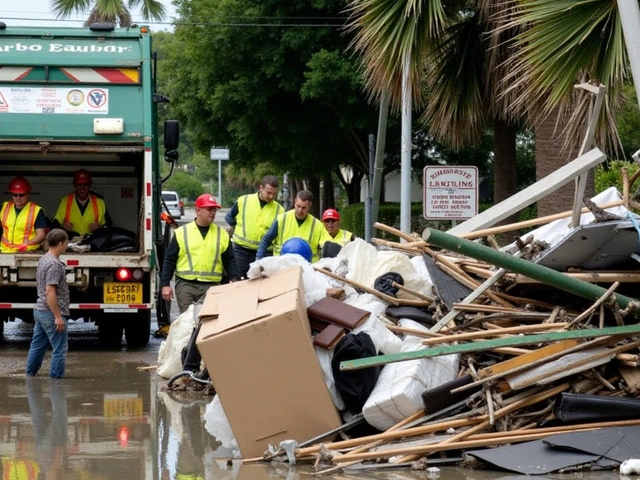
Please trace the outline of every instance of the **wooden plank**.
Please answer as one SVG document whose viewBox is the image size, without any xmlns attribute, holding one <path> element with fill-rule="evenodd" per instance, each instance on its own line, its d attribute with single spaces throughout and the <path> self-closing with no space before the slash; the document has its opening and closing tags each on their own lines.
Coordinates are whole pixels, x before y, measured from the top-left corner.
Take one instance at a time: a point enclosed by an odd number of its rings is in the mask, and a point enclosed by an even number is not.
<svg viewBox="0 0 640 480">
<path fill-rule="evenodd" d="M 606 155 L 597 148 L 594 148 L 539 181 L 492 207 L 468 220 L 454 227 L 446 232 L 452 235 L 460 235 L 491 226 L 532 204 L 570 182 L 577 176 L 600 164 L 606 159 Z"/>
<path fill-rule="evenodd" d="M 597 347 L 592 349 L 565 355 L 558 359 L 530 369 L 504 377 L 512 390 L 519 390 L 534 385 L 546 384 L 554 381 L 598 366 L 609 362 L 615 355 L 610 349 L 603 347 Z"/>
<path fill-rule="evenodd" d="M 487 350 L 498 347 L 526 345 L 572 339 L 604 337 L 614 335 L 631 335 L 640 333 L 640 324 L 613 327 L 608 327 L 600 329 L 591 329 L 535 334 L 524 337 L 517 337 L 489 340 L 464 344 L 433 347 L 414 351 L 397 353 L 340 362 L 340 370 L 353 370 L 402 361 L 446 355 L 457 353 L 463 353 Z"/>
<path fill-rule="evenodd" d="M 509 371 L 521 366 L 527 365 L 535 361 L 577 346 L 580 343 L 575 339 L 571 339 L 549 345 L 538 349 L 531 352 L 499 363 L 479 370 L 477 374 L 479 379 L 497 375 L 504 372 Z"/>
<path fill-rule="evenodd" d="M 630 393 L 636 395 L 640 390 L 640 370 L 636 367 L 632 367 L 624 366 L 619 368 L 620 374 L 626 383 L 628 387 Z"/>
</svg>

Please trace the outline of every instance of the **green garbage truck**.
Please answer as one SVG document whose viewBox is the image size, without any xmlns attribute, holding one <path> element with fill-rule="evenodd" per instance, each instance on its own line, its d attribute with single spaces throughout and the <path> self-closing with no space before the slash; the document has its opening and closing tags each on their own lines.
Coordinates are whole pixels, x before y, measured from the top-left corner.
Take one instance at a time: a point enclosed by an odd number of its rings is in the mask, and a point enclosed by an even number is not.
<svg viewBox="0 0 640 480">
<path fill-rule="evenodd" d="M 70 198 L 74 190 L 74 174 L 83 169 L 90 175 L 90 191 L 104 202 L 112 226 L 71 238 L 70 248 L 60 258 L 65 264 L 71 299 L 71 320 L 95 323 L 101 345 L 113 347 L 121 345 L 123 334 L 129 347 L 141 347 L 149 342 L 152 311 L 169 314 L 158 306 L 159 274 L 166 228 L 161 219 L 161 189 L 160 158 L 176 161 L 179 134 L 177 122 L 169 120 L 164 125 L 164 150 L 160 153 L 157 103 L 169 101 L 155 91 L 155 61 L 149 27 L 114 28 L 113 24 L 101 23 L 84 28 L 42 27 L 11 27 L 0 21 L 0 204 L 13 201 L 8 186 L 18 177 L 23 177 L 30 186 L 29 199 L 44 210 L 48 229 L 56 226 L 54 218 L 63 198 Z M 18 319 L 32 323 L 36 297 L 36 267 L 45 250 L 12 251 L 6 239 L 10 234 L 3 224 L 3 247 L 0 253 L 0 334 L 5 323 Z"/>
</svg>

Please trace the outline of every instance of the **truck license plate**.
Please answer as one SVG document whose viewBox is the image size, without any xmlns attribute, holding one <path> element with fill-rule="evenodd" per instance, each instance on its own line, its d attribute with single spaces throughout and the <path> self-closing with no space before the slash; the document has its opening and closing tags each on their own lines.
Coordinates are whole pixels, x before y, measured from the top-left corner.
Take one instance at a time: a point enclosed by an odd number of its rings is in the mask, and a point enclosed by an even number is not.
<svg viewBox="0 0 640 480">
<path fill-rule="evenodd" d="M 129 283 L 105 282 L 103 286 L 104 299 L 104 303 L 111 304 L 121 304 L 142 303 L 142 283 Z"/>
</svg>

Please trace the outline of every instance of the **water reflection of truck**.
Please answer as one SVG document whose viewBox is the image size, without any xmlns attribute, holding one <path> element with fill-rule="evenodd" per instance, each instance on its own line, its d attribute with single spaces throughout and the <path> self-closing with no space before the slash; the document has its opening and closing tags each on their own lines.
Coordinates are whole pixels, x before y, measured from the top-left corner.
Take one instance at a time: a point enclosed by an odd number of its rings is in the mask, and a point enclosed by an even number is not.
<svg viewBox="0 0 640 480">
<path fill-rule="evenodd" d="M 0 199 L 10 201 L 6 188 L 15 176 L 25 176 L 32 185 L 31 200 L 41 206 L 50 220 L 54 215 L 61 197 L 73 191 L 72 178 L 80 167 L 89 171 L 93 181 L 92 190 L 104 199 L 114 226 L 131 233 L 131 245 L 101 245 L 102 250 L 85 253 L 68 252 L 61 257 L 67 266 L 67 278 L 71 291 L 71 318 L 95 322 L 103 346 L 120 345 L 123 333 L 129 346 L 145 346 L 149 340 L 151 311 L 156 307 L 158 284 L 157 266 L 162 257 L 162 227 L 159 213 L 161 185 L 156 104 L 167 99 L 155 93 L 155 66 L 150 34 L 147 27 L 116 29 L 110 24 L 96 24 L 88 28 L 11 27 L 0 22 Z M 35 298 L 35 270 L 43 251 L 0 254 L 0 334 L 5 322 L 19 318 L 30 322 Z M 169 120 L 164 127 L 166 159 L 176 159 L 179 135 L 177 123 Z"/>
<path fill-rule="evenodd" d="M 36 377 L 18 381 L 15 377 L 0 377 L 0 478 L 34 479 L 57 473 L 57 476 L 45 478 L 83 479 L 131 478 L 153 480 L 159 479 L 155 442 L 152 433 L 154 429 L 153 403 L 157 386 L 148 374 L 137 371 L 134 364 L 108 366 L 99 388 L 92 388 L 90 381 L 82 385 Z"/>
</svg>

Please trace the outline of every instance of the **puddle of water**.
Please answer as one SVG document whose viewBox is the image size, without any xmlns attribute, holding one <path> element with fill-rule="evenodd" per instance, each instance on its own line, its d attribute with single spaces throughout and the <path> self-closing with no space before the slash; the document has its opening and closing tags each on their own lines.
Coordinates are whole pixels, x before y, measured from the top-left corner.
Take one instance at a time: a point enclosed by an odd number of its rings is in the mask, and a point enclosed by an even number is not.
<svg viewBox="0 0 640 480">
<path fill-rule="evenodd" d="M 241 464 L 237 461 L 227 465 L 231 452 L 223 448 L 204 428 L 203 419 L 206 407 L 212 398 L 201 393 L 177 394 L 161 390 L 166 381 L 157 377 L 154 372 L 139 370 L 146 360 L 131 363 L 131 352 L 83 352 L 78 355 L 70 353 L 68 367 L 70 377 L 63 380 L 52 380 L 47 377 L 25 378 L 23 370 L 27 352 L 3 350 L 3 364 L 15 364 L 16 368 L 0 376 L 0 479 L 30 480 L 39 478 L 73 480 L 131 479 L 160 480 L 173 479 L 212 480 L 311 479 L 311 466 L 270 463 Z M 344 479 L 412 480 L 440 478 L 444 480 L 522 480 L 529 477 L 501 472 L 473 470 L 457 467 L 441 467 L 439 475 L 431 475 L 427 472 L 384 468 L 351 470 L 319 478 Z M 548 475 L 535 480 L 608 480 L 621 478 L 617 472 Z M 155 354 L 143 353 L 150 358 L 155 358 Z"/>
</svg>

